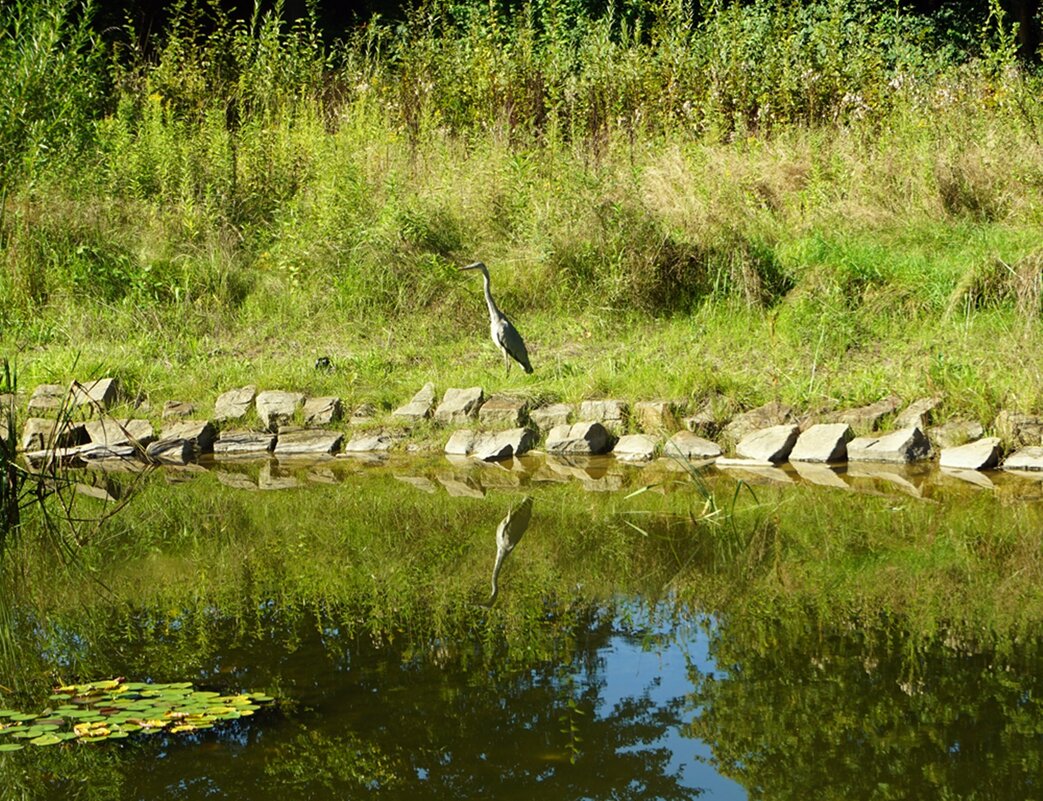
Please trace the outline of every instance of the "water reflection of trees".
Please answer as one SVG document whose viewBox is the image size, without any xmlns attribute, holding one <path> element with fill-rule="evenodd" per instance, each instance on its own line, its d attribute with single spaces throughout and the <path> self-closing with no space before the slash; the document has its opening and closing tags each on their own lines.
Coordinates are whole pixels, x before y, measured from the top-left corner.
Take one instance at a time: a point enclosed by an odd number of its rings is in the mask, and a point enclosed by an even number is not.
<svg viewBox="0 0 1043 801">
<path fill-rule="evenodd" d="M 983 645 L 953 634 L 917 639 L 890 622 L 821 626 L 803 616 L 770 625 L 727 620 L 711 637 L 719 672 L 705 676 L 692 669 L 698 715 L 689 732 L 711 744 L 718 770 L 745 785 L 752 798 L 781 799 L 834 798 L 1039 798 L 1043 793 L 1043 660 L 1033 640 Z"/>
</svg>

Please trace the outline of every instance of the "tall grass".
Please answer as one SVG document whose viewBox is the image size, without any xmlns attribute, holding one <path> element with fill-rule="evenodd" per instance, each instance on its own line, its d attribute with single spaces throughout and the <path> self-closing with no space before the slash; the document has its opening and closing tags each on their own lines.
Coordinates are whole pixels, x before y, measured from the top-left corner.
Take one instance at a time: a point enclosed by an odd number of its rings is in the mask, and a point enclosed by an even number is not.
<svg viewBox="0 0 1043 801">
<path fill-rule="evenodd" d="M 1036 232 L 1043 217 L 1040 78 L 1014 57 L 1014 31 L 995 4 L 990 15 L 954 29 L 946 18 L 904 14 L 891 4 L 829 0 L 806 4 L 767 0 L 746 4 L 610 3 L 603 12 L 563 0 L 514 6 L 427 0 L 394 25 L 374 18 L 329 44 L 313 13 L 290 21 L 277 3 L 242 20 L 192 0 L 175 5 L 167 27 L 149 40 L 132 30 L 100 37 L 92 30 L 92 7 L 43 0 L 4 6 L 0 66 L 33 65 L 23 82 L 41 97 L 0 140 L 10 157 L 0 234 L 0 325 L 8 342 L 57 348 L 134 341 L 138 352 L 161 354 L 173 367 L 209 353 L 285 337 L 308 339 L 331 320 L 350 326 L 347 353 L 371 348 L 370 336 L 417 321 L 447 341 L 468 335 L 472 294 L 454 278 L 453 264 L 479 256 L 497 265 L 497 294 L 510 310 L 578 320 L 580 330 L 605 316 L 681 317 L 710 303 L 753 309 L 775 335 L 821 338 L 831 353 L 843 353 L 893 332 L 896 321 L 935 321 L 956 326 L 956 312 L 1000 311 L 1005 326 L 1039 317 Z M 996 264 L 1008 264 L 1019 278 L 981 278 Z"/>
</svg>

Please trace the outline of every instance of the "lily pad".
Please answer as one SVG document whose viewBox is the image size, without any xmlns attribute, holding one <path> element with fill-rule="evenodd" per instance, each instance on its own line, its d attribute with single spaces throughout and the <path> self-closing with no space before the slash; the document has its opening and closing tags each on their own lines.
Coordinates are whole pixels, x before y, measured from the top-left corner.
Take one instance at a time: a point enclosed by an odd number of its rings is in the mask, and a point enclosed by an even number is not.
<svg viewBox="0 0 1043 801">
<path fill-rule="evenodd" d="M 24 745 L 17 743 L 4 743 L 0 745 L 0 752 L 8 752 L 22 750 L 24 747 Z"/>
<path fill-rule="evenodd" d="M 52 733 L 46 733 L 29 741 L 34 745 L 39 746 L 55 745 L 62 742 L 62 738 Z"/>
</svg>

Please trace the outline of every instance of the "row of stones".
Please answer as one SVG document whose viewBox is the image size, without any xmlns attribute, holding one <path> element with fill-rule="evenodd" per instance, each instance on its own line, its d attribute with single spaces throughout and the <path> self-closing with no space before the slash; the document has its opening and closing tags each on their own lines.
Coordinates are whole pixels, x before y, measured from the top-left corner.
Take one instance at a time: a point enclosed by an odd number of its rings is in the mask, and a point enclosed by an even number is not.
<svg viewBox="0 0 1043 801">
<path fill-rule="evenodd" d="M 79 448 L 83 456 L 130 455 L 134 444 L 146 445 L 151 458 L 180 461 L 207 450 L 230 455 L 270 451 L 285 455 L 327 453 L 340 449 L 343 436 L 315 428 L 342 419 L 341 399 L 334 397 L 306 398 L 305 394 L 278 391 L 258 392 L 251 386 L 224 392 L 216 401 L 214 419 L 220 423 L 242 420 L 253 407 L 268 432 L 233 430 L 217 433 L 210 421 L 185 421 L 166 427 L 157 442 L 148 419 L 91 421 L 60 445 Z M 546 446 L 549 452 L 588 454 L 613 452 L 622 459 L 653 459 L 661 444 L 647 433 L 614 438 L 611 431 L 624 429 L 629 415 L 628 403 L 616 400 L 584 401 L 577 411 L 583 422 L 568 424 L 575 407 L 558 403 L 529 411 L 523 400 L 498 396 L 485 400 L 482 388 L 448 389 L 438 405 L 433 384 L 427 384 L 409 402 L 391 414 L 411 422 L 431 417 L 445 425 L 477 419 L 488 425 L 507 423 L 515 429 L 490 433 L 455 431 L 444 449 L 449 453 L 494 460 L 522 454 L 536 445 L 537 433 L 520 425 L 527 419 L 547 433 Z M 737 416 L 720 429 L 725 440 L 732 440 L 740 461 L 775 465 L 785 460 L 830 462 L 849 461 L 910 462 L 929 457 L 932 446 L 922 431 L 939 399 L 917 400 L 894 418 L 899 430 L 885 435 L 854 438 L 853 425 L 873 428 L 884 415 L 896 412 L 901 404 L 894 398 L 836 414 L 839 422 L 806 426 L 777 421 L 792 419 L 792 409 L 781 404 L 769 404 Z M 965 421 L 928 429 L 942 443 L 946 437 L 979 437 L 972 443 L 941 448 L 941 466 L 969 469 L 996 467 L 1000 453 L 999 437 L 983 438 L 980 424 Z M 70 403 L 89 403 L 103 411 L 115 401 L 117 386 L 112 378 L 74 386 L 70 392 L 57 385 L 38 386 L 29 401 L 30 411 L 59 408 Z M 724 459 L 720 446 L 693 433 L 697 429 L 714 430 L 717 420 L 706 410 L 682 421 L 686 427 L 667 440 L 662 453 L 700 460 Z M 665 400 L 635 403 L 636 423 L 648 433 L 678 426 L 673 405 Z M 1026 415 L 1001 414 L 996 428 L 1006 427 L 1015 443 L 1043 439 L 1043 420 Z M 21 443 L 26 451 L 45 448 L 54 432 L 54 421 L 30 418 Z M 383 431 L 354 438 L 343 448 L 348 451 L 388 450 L 403 434 Z M 1003 466 L 1016 469 L 1043 469 L 1043 447 L 1027 446 L 1008 457 Z M 193 403 L 167 402 L 164 418 L 195 414 Z M 367 404 L 355 409 L 350 420 L 355 423 L 371 420 L 377 410 Z M 288 425 L 301 411 L 306 429 Z"/>
</svg>

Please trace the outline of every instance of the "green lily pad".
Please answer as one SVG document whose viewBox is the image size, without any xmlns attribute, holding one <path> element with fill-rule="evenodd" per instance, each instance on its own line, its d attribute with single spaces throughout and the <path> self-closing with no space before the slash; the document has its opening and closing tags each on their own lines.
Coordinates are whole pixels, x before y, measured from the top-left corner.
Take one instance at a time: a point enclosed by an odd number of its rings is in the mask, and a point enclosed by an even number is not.
<svg viewBox="0 0 1043 801">
<path fill-rule="evenodd" d="M 13 716 L 19 714 L 18 710 L 6 709 L 0 709 L 0 718 L 8 718 Z"/>
<path fill-rule="evenodd" d="M 24 745 L 17 743 L 5 743 L 0 745 L 0 752 L 8 752 L 22 750 L 24 747 Z"/>
<path fill-rule="evenodd" d="M 80 742 L 88 743 L 92 743 L 99 742 L 109 739 L 109 735 L 104 735 L 100 736 L 91 736 L 78 738 Z"/>
<path fill-rule="evenodd" d="M 33 745 L 40 746 L 56 745 L 62 742 L 61 738 L 52 733 L 47 733 L 30 740 Z"/>
<path fill-rule="evenodd" d="M 11 720 L 16 721 L 30 721 L 36 719 L 36 715 L 18 713 L 11 716 Z"/>
</svg>

